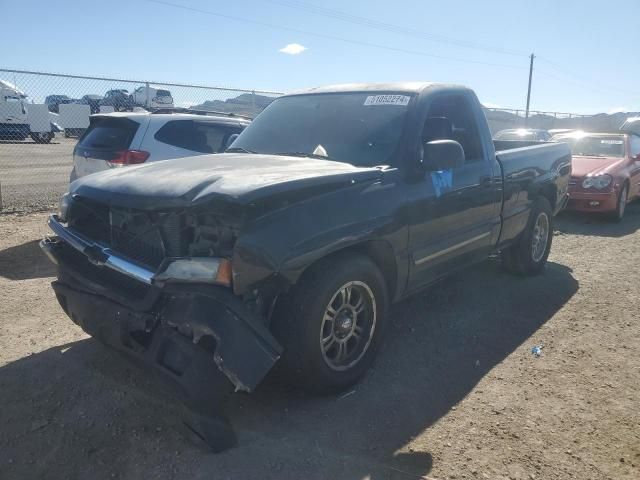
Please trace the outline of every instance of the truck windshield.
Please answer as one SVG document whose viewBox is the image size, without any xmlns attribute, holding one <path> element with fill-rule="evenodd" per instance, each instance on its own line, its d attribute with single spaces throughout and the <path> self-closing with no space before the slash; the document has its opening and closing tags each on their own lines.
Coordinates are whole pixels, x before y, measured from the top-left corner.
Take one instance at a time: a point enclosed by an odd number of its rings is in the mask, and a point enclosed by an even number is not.
<svg viewBox="0 0 640 480">
<path fill-rule="evenodd" d="M 410 98 L 407 94 L 335 93 L 290 96 L 275 100 L 246 128 L 234 142 L 231 150 L 268 154 L 287 154 L 340 161 L 359 166 L 390 165 L 392 157 L 399 144 Z"/>
<path fill-rule="evenodd" d="M 562 142 L 570 145 L 573 155 L 588 156 L 617 157 L 624 157 L 625 153 L 624 139 L 624 135 L 582 135 L 578 136 L 574 135 L 556 135 L 550 141 Z"/>
</svg>

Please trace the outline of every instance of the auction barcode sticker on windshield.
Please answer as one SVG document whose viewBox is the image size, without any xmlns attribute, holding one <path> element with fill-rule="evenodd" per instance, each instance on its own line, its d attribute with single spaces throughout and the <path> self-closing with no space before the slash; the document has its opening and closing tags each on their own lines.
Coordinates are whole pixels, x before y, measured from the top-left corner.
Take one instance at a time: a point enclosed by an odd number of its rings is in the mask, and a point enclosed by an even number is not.
<svg viewBox="0 0 640 480">
<path fill-rule="evenodd" d="M 372 96 L 367 96 L 364 103 L 365 106 L 380 105 L 395 105 L 404 106 L 408 105 L 410 98 L 409 96 L 401 95 L 374 95 Z"/>
<path fill-rule="evenodd" d="M 600 141 L 601 144 L 620 145 L 624 143 L 622 140 L 614 140 L 604 139 Z"/>
</svg>

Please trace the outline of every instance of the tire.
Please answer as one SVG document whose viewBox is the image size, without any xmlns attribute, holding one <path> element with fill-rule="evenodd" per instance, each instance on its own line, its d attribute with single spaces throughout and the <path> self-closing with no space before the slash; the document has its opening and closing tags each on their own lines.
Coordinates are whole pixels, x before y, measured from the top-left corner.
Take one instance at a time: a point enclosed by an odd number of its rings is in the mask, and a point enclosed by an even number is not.
<svg viewBox="0 0 640 480">
<path fill-rule="evenodd" d="M 502 251 L 502 261 L 507 271 L 515 274 L 529 276 L 536 275 L 542 272 L 546 265 L 553 238 L 553 216 L 550 204 L 546 198 L 540 197 L 534 203 L 528 223 L 524 231 L 513 245 Z"/>
<path fill-rule="evenodd" d="M 50 132 L 45 132 L 41 133 L 31 133 L 30 135 L 32 139 L 35 143 L 41 144 L 45 144 L 50 143 L 53 136 Z"/>
<path fill-rule="evenodd" d="M 343 390 L 361 378 L 371 365 L 383 338 L 385 328 L 388 297 L 385 281 L 379 269 L 367 256 L 351 253 L 342 253 L 330 257 L 311 267 L 289 293 L 279 299 L 274 313 L 273 332 L 285 348 L 279 368 L 286 381 L 294 386 L 318 393 L 332 393 Z M 344 305 L 345 295 L 349 296 L 350 303 Z"/>
<path fill-rule="evenodd" d="M 621 222 L 624 216 L 626 209 L 626 204 L 628 200 L 628 193 L 629 187 L 627 183 L 625 183 L 617 198 L 616 207 L 615 211 L 609 216 L 610 220 L 614 222 Z"/>
</svg>

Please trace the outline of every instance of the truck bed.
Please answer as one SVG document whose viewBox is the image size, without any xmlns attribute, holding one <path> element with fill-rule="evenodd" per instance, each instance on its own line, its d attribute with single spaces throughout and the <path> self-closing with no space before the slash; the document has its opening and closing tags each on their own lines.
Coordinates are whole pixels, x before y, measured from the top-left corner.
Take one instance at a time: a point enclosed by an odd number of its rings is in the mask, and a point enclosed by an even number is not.
<svg viewBox="0 0 640 480">
<path fill-rule="evenodd" d="M 569 146 L 563 143 L 544 143 L 536 142 L 536 145 L 496 151 L 496 157 L 501 167 L 503 183 L 503 226 L 500 238 L 501 244 L 511 241 L 523 230 L 529 216 L 532 200 L 538 192 L 543 192 L 549 200 L 554 214 L 558 213 L 566 203 L 568 186 L 571 170 L 571 152 Z M 526 142 L 507 142 L 511 143 L 528 143 Z"/>
</svg>

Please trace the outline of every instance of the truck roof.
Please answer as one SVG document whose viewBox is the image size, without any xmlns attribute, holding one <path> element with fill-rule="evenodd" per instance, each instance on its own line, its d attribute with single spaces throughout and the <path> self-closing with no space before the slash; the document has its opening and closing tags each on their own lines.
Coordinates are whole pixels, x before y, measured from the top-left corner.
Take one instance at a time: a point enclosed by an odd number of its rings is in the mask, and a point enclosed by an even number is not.
<svg viewBox="0 0 640 480">
<path fill-rule="evenodd" d="M 427 88 L 434 87 L 449 87 L 453 89 L 461 89 L 468 90 L 468 88 L 460 85 L 456 85 L 428 82 L 390 82 L 388 83 L 357 83 L 341 84 L 325 86 L 291 92 L 286 95 L 299 95 L 317 93 L 335 93 L 358 92 L 388 92 L 411 93 L 419 93 Z"/>
</svg>

